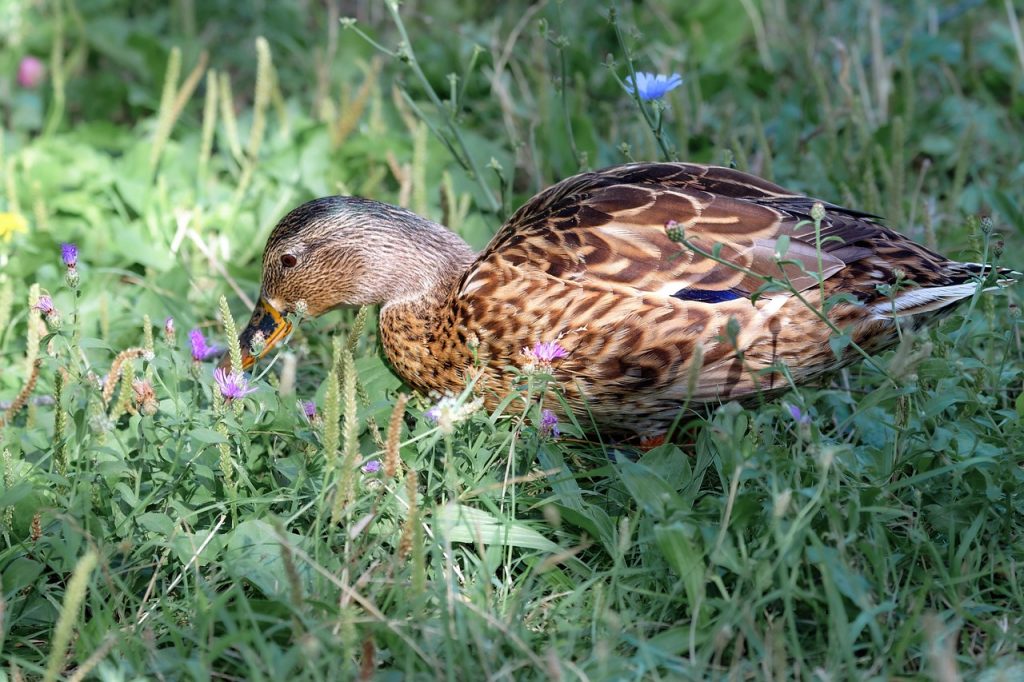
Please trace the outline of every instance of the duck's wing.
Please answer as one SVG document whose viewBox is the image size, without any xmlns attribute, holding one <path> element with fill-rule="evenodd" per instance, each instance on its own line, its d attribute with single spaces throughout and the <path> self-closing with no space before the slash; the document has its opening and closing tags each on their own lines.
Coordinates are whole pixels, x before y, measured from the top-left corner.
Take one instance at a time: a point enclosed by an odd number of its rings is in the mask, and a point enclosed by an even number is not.
<svg viewBox="0 0 1024 682">
<path fill-rule="evenodd" d="M 798 291 L 817 285 L 819 272 L 826 279 L 872 253 L 870 243 L 894 233 L 876 222 L 873 216 L 802 196 L 751 175 L 727 168 L 677 163 L 624 165 L 568 178 L 537 195 L 511 217 L 463 278 L 460 293 L 471 293 L 500 271 L 538 272 L 570 283 L 642 295 L 657 294 L 711 304 L 753 294 L 770 277 L 786 280 Z M 817 231 L 810 212 L 817 202 L 823 206 L 824 216 Z M 670 227 L 680 230 L 695 250 L 670 238 Z"/>
</svg>

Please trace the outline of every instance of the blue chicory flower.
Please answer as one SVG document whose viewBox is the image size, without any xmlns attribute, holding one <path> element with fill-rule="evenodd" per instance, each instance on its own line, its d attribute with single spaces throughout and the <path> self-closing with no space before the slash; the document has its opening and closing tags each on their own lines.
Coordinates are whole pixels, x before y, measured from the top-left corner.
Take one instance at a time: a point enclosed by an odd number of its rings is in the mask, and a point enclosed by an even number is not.
<svg viewBox="0 0 1024 682">
<path fill-rule="evenodd" d="M 677 72 L 668 76 L 661 74 L 656 74 L 645 72 L 636 72 L 636 82 L 634 83 L 632 76 L 627 76 L 625 83 L 626 90 L 631 94 L 636 93 L 642 101 L 647 101 L 659 99 L 672 90 L 682 84 L 682 78 Z"/>
</svg>

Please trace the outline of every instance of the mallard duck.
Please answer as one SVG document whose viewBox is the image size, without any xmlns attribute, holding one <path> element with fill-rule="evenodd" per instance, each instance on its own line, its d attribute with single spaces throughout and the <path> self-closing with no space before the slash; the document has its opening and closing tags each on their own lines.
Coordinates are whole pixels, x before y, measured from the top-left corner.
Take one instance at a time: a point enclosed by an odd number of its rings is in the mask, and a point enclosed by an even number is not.
<svg viewBox="0 0 1024 682">
<path fill-rule="evenodd" d="M 291 331 L 285 316 L 299 309 L 314 317 L 340 306 L 380 305 L 379 334 L 388 361 L 408 385 L 425 392 L 459 392 L 471 371 L 480 367 L 477 388 L 492 407 L 516 387 L 517 368 L 529 370 L 540 359 L 578 415 L 591 415 L 597 426 L 654 435 L 673 420 L 684 403 L 692 406 L 779 392 L 845 366 L 859 357 L 851 345 L 836 356 L 828 341 L 840 329 L 862 349 L 874 353 L 896 344 L 899 331 L 913 330 L 975 293 L 990 273 L 985 265 L 951 261 L 885 226 L 871 215 L 797 194 L 758 177 L 728 168 L 682 163 L 633 163 L 575 175 L 539 193 L 515 212 L 479 255 L 449 229 L 397 207 L 357 197 L 334 196 L 313 200 L 291 211 L 276 225 L 265 246 L 260 301 L 240 339 L 247 369 L 255 359 L 248 351 L 257 331 L 264 336 L 263 355 Z M 1000 270 L 1003 285 L 1017 273 Z"/>
</svg>

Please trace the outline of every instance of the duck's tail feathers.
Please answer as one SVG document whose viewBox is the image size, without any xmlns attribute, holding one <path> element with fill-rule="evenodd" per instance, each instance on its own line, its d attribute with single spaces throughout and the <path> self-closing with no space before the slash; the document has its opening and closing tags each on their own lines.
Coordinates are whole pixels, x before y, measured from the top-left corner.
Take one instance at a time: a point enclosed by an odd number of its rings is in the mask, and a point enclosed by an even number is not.
<svg viewBox="0 0 1024 682">
<path fill-rule="evenodd" d="M 898 292 L 894 298 L 876 303 L 871 306 L 871 311 L 876 318 L 908 317 L 952 308 L 955 304 L 973 296 L 979 289 L 983 292 L 997 290 L 1016 284 L 1024 277 L 1024 273 L 1004 268 L 993 269 L 991 265 L 975 263 L 957 263 L 958 269 L 963 275 L 963 282 L 940 286 L 911 288 Z"/>
<path fill-rule="evenodd" d="M 988 282 L 989 278 L 993 276 L 993 266 L 989 264 L 975 263 L 960 263 L 966 269 L 975 277 L 982 281 L 983 284 L 988 284 L 982 291 L 991 291 L 1010 286 L 1019 282 L 1024 278 L 1024 273 L 1003 267 L 994 268 L 994 282 Z"/>
</svg>

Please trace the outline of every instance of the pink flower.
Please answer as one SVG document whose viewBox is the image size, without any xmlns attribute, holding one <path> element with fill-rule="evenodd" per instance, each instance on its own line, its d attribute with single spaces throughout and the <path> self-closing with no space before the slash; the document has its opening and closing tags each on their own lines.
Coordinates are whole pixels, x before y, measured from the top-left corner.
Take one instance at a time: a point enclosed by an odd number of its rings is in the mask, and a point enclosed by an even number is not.
<svg viewBox="0 0 1024 682">
<path fill-rule="evenodd" d="M 539 361 L 549 363 L 556 359 L 564 358 L 568 356 L 568 352 L 556 341 L 550 341 L 546 342 L 537 342 L 530 353 Z"/>
<path fill-rule="evenodd" d="M 537 342 L 532 348 L 523 348 L 521 352 L 525 359 L 523 366 L 524 372 L 528 374 L 541 373 L 550 374 L 552 370 L 552 361 L 567 358 L 570 353 L 556 341 L 548 341 L 546 342 Z"/>
<path fill-rule="evenodd" d="M 195 361 L 200 362 L 204 361 L 221 352 L 221 348 L 215 345 L 208 345 L 206 340 L 199 328 L 193 328 L 189 333 L 192 356 Z"/>
<path fill-rule="evenodd" d="M 53 314 L 55 310 L 52 299 L 49 295 L 40 295 L 34 308 L 44 315 L 48 316 Z"/>
<path fill-rule="evenodd" d="M 257 390 L 255 387 L 248 387 L 248 381 L 243 373 L 239 371 L 235 371 L 228 373 L 224 368 L 216 368 L 213 373 L 215 381 L 223 397 L 229 401 L 242 398 L 247 395 Z"/>
<path fill-rule="evenodd" d="M 45 75 L 45 65 L 41 60 L 33 56 L 27 56 L 22 58 L 19 64 L 17 72 L 17 81 L 20 87 L 30 89 L 34 89 L 40 85 Z"/>
</svg>

